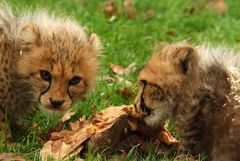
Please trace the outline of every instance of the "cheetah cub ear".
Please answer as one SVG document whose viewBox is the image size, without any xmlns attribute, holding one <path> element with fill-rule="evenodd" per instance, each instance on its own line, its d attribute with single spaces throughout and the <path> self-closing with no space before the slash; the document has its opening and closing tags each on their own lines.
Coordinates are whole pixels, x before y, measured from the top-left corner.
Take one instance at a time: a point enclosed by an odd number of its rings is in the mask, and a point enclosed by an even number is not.
<svg viewBox="0 0 240 161">
<path fill-rule="evenodd" d="M 181 46 L 177 48 L 173 55 L 173 59 L 178 62 L 177 63 L 178 68 L 180 68 L 181 72 L 185 75 L 189 73 L 192 69 L 193 71 L 196 65 L 197 66 L 198 61 L 198 57 L 197 52 L 195 48 L 191 46 Z"/>
<path fill-rule="evenodd" d="M 87 58 L 89 58 L 96 57 L 101 51 L 101 44 L 99 39 L 96 34 L 92 33 L 86 43 L 82 46 L 80 48 L 79 53 L 77 57 L 79 59 L 83 58 L 81 57 L 83 56 Z"/>
<path fill-rule="evenodd" d="M 32 23 L 29 22 L 29 23 L 24 24 L 20 29 L 20 30 L 17 36 L 17 42 L 19 43 L 20 47 L 26 47 L 30 45 L 39 45 L 40 41 L 40 34 L 38 29 L 36 25 Z"/>
<path fill-rule="evenodd" d="M 88 42 L 91 48 L 93 54 L 96 55 L 99 53 L 100 53 L 101 49 L 101 45 L 100 41 L 98 37 L 95 33 L 92 33 L 89 38 Z"/>
</svg>

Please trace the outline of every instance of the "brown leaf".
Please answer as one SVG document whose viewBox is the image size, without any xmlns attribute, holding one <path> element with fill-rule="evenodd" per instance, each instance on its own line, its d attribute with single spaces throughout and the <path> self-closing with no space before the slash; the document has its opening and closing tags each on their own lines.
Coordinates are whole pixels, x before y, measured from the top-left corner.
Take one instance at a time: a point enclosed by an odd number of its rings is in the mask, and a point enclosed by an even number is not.
<svg viewBox="0 0 240 161">
<path fill-rule="evenodd" d="M 74 131 L 75 131 L 79 130 L 80 126 L 79 125 L 79 121 L 78 120 L 74 122 L 70 122 L 69 124 L 69 128 Z"/>
<path fill-rule="evenodd" d="M 190 7 L 192 8 L 187 8 L 183 11 L 186 13 L 192 15 L 196 13 L 197 11 L 196 7 Z"/>
<path fill-rule="evenodd" d="M 109 76 L 105 76 L 102 78 L 105 82 L 106 80 L 108 83 L 112 83 L 116 80 L 115 79 Z"/>
<path fill-rule="evenodd" d="M 167 36 L 168 35 L 175 37 L 176 35 L 176 31 L 174 30 L 168 30 L 167 32 Z"/>
<path fill-rule="evenodd" d="M 24 161 L 26 160 L 22 157 L 13 153 L 1 153 L 0 156 L 0 160 L 3 161 Z"/>
<path fill-rule="evenodd" d="M 227 12 L 228 10 L 228 6 L 224 0 L 207 0 L 209 1 L 207 5 L 208 6 L 211 8 L 215 9 L 218 13 L 222 14 Z"/>
<path fill-rule="evenodd" d="M 51 133 L 51 135 L 50 140 L 54 141 L 55 140 L 59 140 L 57 139 L 64 138 L 68 133 L 68 131 L 64 130 L 63 131 L 57 132 L 55 132 Z"/>
<path fill-rule="evenodd" d="M 136 63 L 134 62 L 132 63 L 128 66 L 129 67 L 124 68 L 116 64 L 110 63 L 109 64 L 109 65 L 113 72 L 117 74 L 118 75 L 130 74 L 132 72 L 136 69 Z"/>
<path fill-rule="evenodd" d="M 79 158 L 75 158 L 75 160 L 73 161 L 84 161 L 84 159 Z"/>
<path fill-rule="evenodd" d="M 110 63 L 109 64 L 109 65 L 113 72 L 119 75 L 123 75 L 124 73 L 124 68 L 116 64 Z"/>
<path fill-rule="evenodd" d="M 68 140 L 66 140 L 62 138 L 53 141 L 51 140 L 44 144 L 44 145 L 41 151 L 40 150 L 40 155 L 42 159 L 42 161 L 47 161 L 49 156 L 55 159 L 63 159 L 74 153 L 75 150 L 79 151 L 79 146 L 83 146 L 81 144 L 84 142 L 94 134 L 94 128 L 92 124 L 89 124 L 87 125 L 81 129 L 79 131 L 75 132 L 70 131 L 66 138 L 68 138 Z M 58 148 L 57 146 L 58 144 Z"/>
<path fill-rule="evenodd" d="M 57 140 L 53 142 L 52 141 L 51 147 L 51 151 L 52 153 L 56 153 L 59 149 L 60 146 L 61 148 L 63 141 L 64 140 Z"/>
<path fill-rule="evenodd" d="M 73 109 L 71 109 L 67 111 L 63 116 L 61 120 L 63 122 L 64 122 L 70 119 L 71 117 L 72 116 L 76 113 L 71 110 Z"/>
<path fill-rule="evenodd" d="M 117 14 L 118 9 L 115 3 L 110 0 L 106 0 L 104 3 L 104 11 L 105 17 L 109 19 L 115 15 Z"/>
<path fill-rule="evenodd" d="M 124 13 L 127 17 L 129 19 L 135 19 L 136 17 L 136 11 L 133 5 L 131 0 L 124 0 Z"/>
<path fill-rule="evenodd" d="M 126 69 L 125 67 L 125 74 L 129 74 L 134 71 L 136 70 L 136 63 L 135 62 L 131 63 Z"/>
<path fill-rule="evenodd" d="M 130 91 L 129 90 L 127 87 L 125 87 L 119 90 L 119 91 L 122 97 L 126 99 L 133 99 L 134 97 L 134 93 Z"/>
<path fill-rule="evenodd" d="M 139 112 L 132 106 L 123 105 L 121 106 L 113 107 L 109 107 L 103 110 L 89 119 L 82 122 L 86 123 L 80 128 L 75 131 L 64 131 L 52 134 L 52 139 L 45 144 L 44 145 L 40 153 L 43 161 L 46 161 L 48 155 L 56 159 L 63 159 L 76 154 L 80 153 L 83 148 L 86 147 L 87 143 L 90 144 L 93 151 L 98 152 L 102 154 L 112 154 L 113 152 L 126 151 L 126 152 L 132 149 L 133 145 L 134 146 L 140 145 L 140 149 L 147 151 L 147 138 L 158 139 L 162 139 L 166 141 L 166 143 L 175 144 L 175 142 L 170 142 L 169 139 L 170 133 L 164 133 L 165 128 L 162 131 L 158 130 L 153 130 L 148 127 L 143 121 Z M 162 135 L 167 136 L 168 137 L 162 137 Z M 170 137 L 170 141 L 174 139 Z M 129 140 L 132 144 L 128 144 Z M 79 119 L 77 123 L 81 122 Z M 131 131 L 131 133 L 128 132 Z"/>
<path fill-rule="evenodd" d="M 157 137 L 158 139 L 168 145 L 173 144 L 179 144 L 180 142 L 173 137 L 169 131 L 165 128 L 164 127 L 162 131 L 161 129 L 161 131 Z"/>
<path fill-rule="evenodd" d="M 148 10 L 144 13 L 144 18 L 145 20 L 149 20 L 153 18 L 154 18 L 155 15 L 154 10 L 150 9 Z"/>
</svg>

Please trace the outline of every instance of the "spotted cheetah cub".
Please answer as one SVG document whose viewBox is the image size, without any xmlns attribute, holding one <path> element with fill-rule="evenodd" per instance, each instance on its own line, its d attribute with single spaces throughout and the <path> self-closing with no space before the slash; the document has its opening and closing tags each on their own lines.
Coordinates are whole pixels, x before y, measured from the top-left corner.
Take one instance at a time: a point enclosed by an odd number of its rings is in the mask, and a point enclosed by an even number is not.
<svg viewBox="0 0 240 161">
<path fill-rule="evenodd" d="M 198 46 L 191 46 L 183 44 L 175 44 L 166 46 L 157 54 L 152 57 L 141 71 L 138 77 L 139 91 L 135 101 L 135 105 L 141 112 L 146 123 L 155 128 L 160 128 L 166 119 L 171 119 L 175 122 L 176 128 L 181 140 L 181 144 L 179 148 L 179 153 L 195 155 L 202 153 L 207 154 L 209 160 L 220 161 L 236 161 L 240 160 L 240 107 L 240 55 L 235 55 L 232 51 L 224 49 L 211 47 L 206 45 Z"/>
<path fill-rule="evenodd" d="M 21 119 L 24 114 L 27 114 L 31 107 L 36 105 L 48 112 L 53 113 L 62 113 L 71 108 L 72 103 L 83 98 L 86 93 L 94 84 L 98 68 L 98 64 L 96 60 L 96 56 L 100 51 L 100 41 L 94 33 L 89 37 L 86 35 L 83 28 L 73 20 L 69 18 L 58 18 L 49 14 L 45 11 L 37 11 L 34 13 L 26 13 L 17 17 L 6 7 L 2 5 L 0 9 L 0 97 L 0 109 L 7 111 L 8 116 L 11 126 L 18 129 L 22 127 Z"/>
</svg>

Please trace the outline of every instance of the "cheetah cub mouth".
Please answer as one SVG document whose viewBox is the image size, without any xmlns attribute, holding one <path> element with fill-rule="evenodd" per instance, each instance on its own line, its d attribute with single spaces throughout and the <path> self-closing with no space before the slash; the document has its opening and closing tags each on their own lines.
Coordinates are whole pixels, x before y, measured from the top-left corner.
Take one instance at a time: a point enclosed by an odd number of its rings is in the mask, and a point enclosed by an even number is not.
<svg viewBox="0 0 240 161">
<path fill-rule="evenodd" d="M 164 123 L 168 116 L 170 107 L 169 101 L 166 98 L 163 91 L 158 85 L 151 83 L 150 83 L 145 80 L 141 80 L 141 78 L 138 82 L 139 87 L 139 91 L 135 100 L 135 107 L 139 110 L 141 115 L 145 122 L 145 123 L 154 128 L 162 128 Z"/>
</svg>

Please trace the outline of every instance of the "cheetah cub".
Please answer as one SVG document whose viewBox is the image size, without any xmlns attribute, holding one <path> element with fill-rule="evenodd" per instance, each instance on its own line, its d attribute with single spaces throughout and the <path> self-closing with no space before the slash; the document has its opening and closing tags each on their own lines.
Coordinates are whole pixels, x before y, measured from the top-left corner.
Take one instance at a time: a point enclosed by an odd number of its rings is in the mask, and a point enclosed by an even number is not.
<svg viewBox="0 0 240 161">
<path fill-rule="evenodd" d="M 239 161 L 240 159 L 240 93 L 240 55 L 236 55 L 232 51 L 224 49 L 211 47 L 208 45 L 196 46 L 192 46 L 179 43 L 180 44 L 169 45 L 165 47 L 157 54 L 152 57 L 141 71 L 138 77 L 139 91 L 135 101 L 135 105 L 141 112 L 146 123 L 154 128 L 160 128 L 166 119 L 172 119 L 175 123 L 176 129 L 180 137 L 181 143 L 179 149 L 179 153 L 186 154 L 197 155 L 201 153 L 207 154 L 209 160 L 218 161 Z"/>
<path fill-rule="evenodd" d="M 98 69 L 98 64 L 96 60 L 96 56 L 100 51 L 100 41 L 94 33 L 89 38 L 82 27 L 73 20 L 69 18 L 58 18 L 49 14 L 45 11 L 37 11 L 34 13 L 26 13 L 16 17 L 8 8 L 2 5 L 0 8 L 0 92 L 0 109 L 7 111 L 8 117 L 11 127 L 19 129 L 23 127 L 21 121 L 22 116 L 28 113 L 32 106 L 38 105 L 42 109 L 51 113 L 62 113 L 71 108 L 72 103 L 83 98 L 87 91 L 93 87 Z"/>
</svg>

